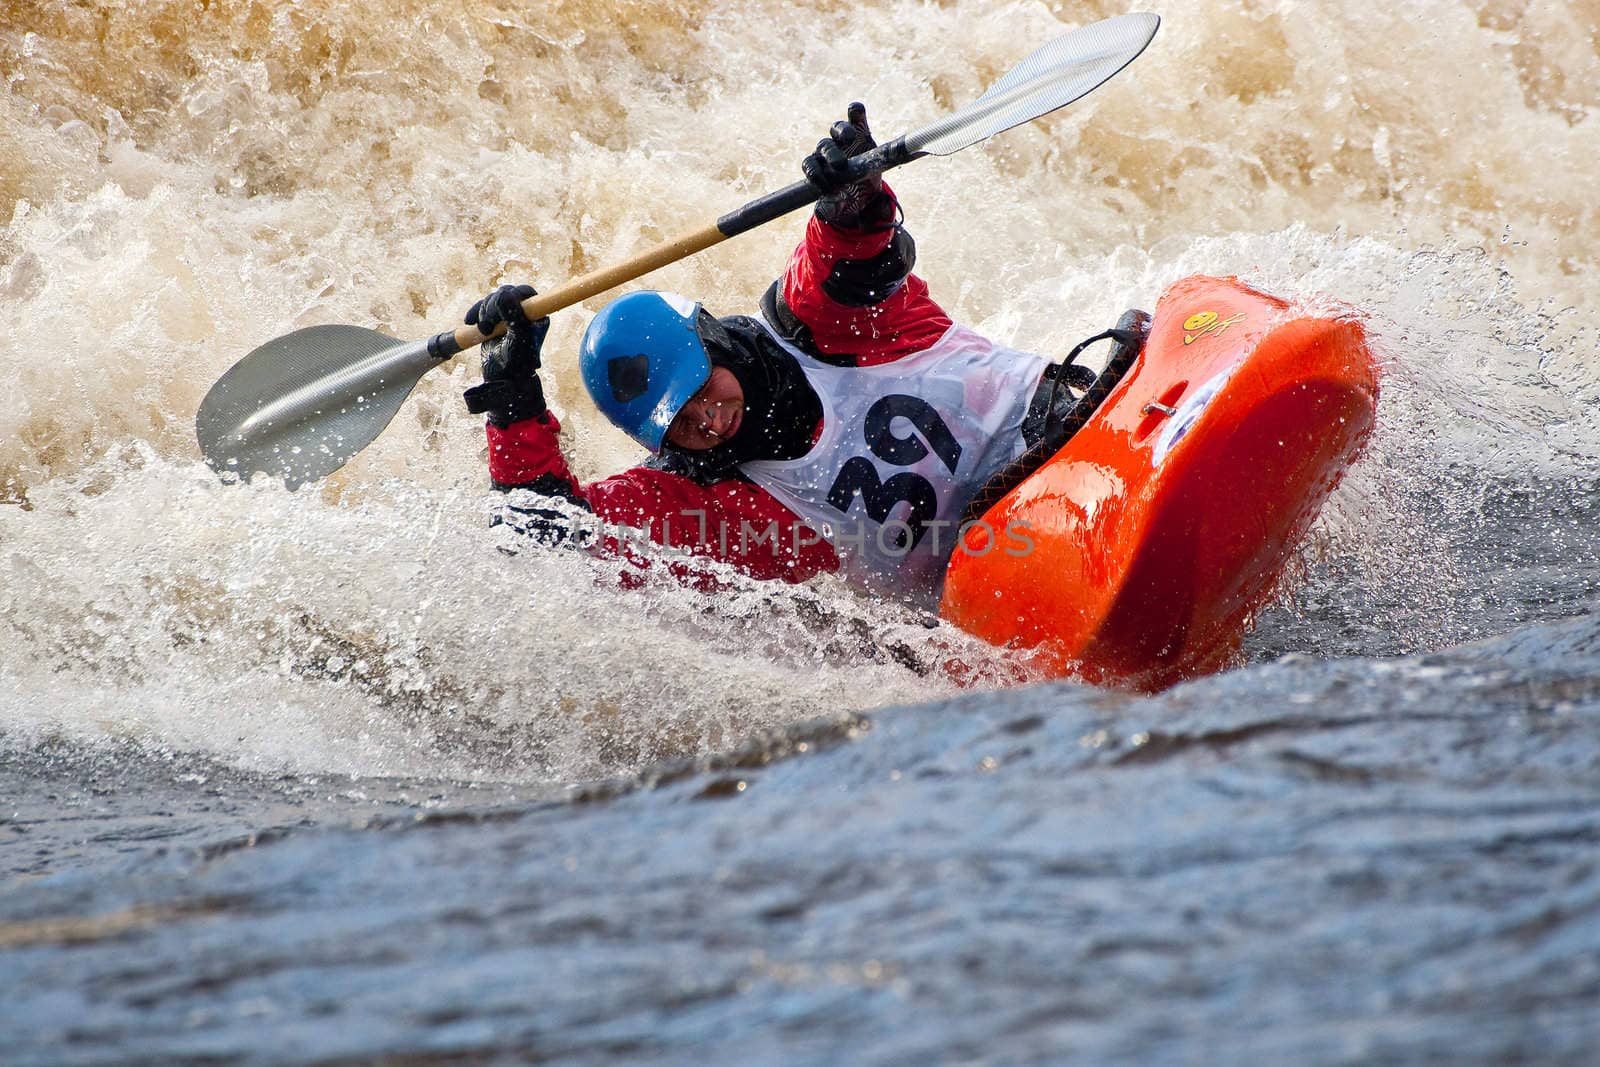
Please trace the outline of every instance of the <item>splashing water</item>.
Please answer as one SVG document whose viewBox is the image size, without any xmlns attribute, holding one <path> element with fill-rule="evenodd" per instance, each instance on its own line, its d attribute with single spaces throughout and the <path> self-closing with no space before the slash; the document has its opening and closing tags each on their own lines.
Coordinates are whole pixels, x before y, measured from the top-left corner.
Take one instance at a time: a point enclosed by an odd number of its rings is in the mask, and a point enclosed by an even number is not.
<svg viewBox="0 0 1600 1067">
<path fill-rule="evenodd" d="M 793 179 L 798 158 L 850 99 L 865 99 L 879 135 L 899 133 L 971 99 L 1041 39 L 1121 8 L 1030 3 L 705 5 L 678 0 L 513 5 L 491 0 L 302 6 L 282 0 L 74 4 L 28 0 L 0 12 L 0 201 L 16 204 L 0 236 L 0 297 L 11 319 L 0 344 L 0 571 L 8 735 L 119 739 L 209 753 L 239 766 L 570 781 L 725 745 L 750 732 L 817 713 L 934 698 L 953 686 L 934 666 L 952 656 L 997 679 L 1026 668 L 824 582 L 801 591 L 741 585 L 714 598 L 666 586 L 622 593 L 602 564 L 539 553 L 504 554 L 485 524 L 482 429 L 457 398 L 476 376 L 461 360 L 426 377 L 390 429 L 343 472 L 302 492 L 219 486 L 195 454 L 191 418 L 210 383 L 255 345 L 302 325 L 350 321 L 411 339 L 448 326 L 487 288 L 503 280 L 550 284 L 615 260 Z M 1233 273 L 1302 303 L 1343 302 L 1364 313 L 1387 374 L 1379 430 L 1364 460 L 1328 507 L 1300 569 L 1308 583 L 1253 640 L 1254 654 L 1343 649 L 1379 654 L 1440 646 L 1576 606 L 1539 607 L 1552 588 L 1592 573 L 1592 547 L 1571 546 L 1569 570 L 1530 590 L 1508 590 L 1481 567 L 1481 544 L 1511 535 L 1502 496 L 1592 500 L 1599 441 L 1593 159 L 1600 158 L 1598 16 L 1583 5 L 1428 2 L 1425 11 L 1353 11 L 1339 4 L 1219 0 L 1174 13 L 1141 61 L 1087 100 L 987 146 L 896 172 L 925 277 L 953 314 L 1011 344 L 1057 353 L 1189 272 Z M 692 293 L 721 314 L 750 311 L 798 236 L 790 219 L 659 272 L 647 284 Z M 589 406 L 567 357 L 600 298 L 555 317 L 544 374 L 579 476 L 605 475 L 639 457 Z M 1363 636 L 1345 643 L 1317 603 L 1374 615 Z M 1562 524 L 1538 506 L 1529 513 L 1559 542 Z"/>
</svg>

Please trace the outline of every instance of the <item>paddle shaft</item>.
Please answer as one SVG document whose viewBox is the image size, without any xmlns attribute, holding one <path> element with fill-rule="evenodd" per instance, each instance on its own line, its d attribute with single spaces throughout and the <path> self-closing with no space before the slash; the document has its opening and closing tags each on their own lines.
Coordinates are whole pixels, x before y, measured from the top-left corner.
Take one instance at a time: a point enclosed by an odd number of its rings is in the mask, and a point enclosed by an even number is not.
<svg viewBox="0 0 1600 1067">
<path fill-rule="evenodd" d="M 816 201 L 822 192 L 808 181 L 800 181 L 751 201 L 717 219 L 715 223 L 670 239 L 622 262 L 589 273 L 548 292 L 535 295 L 522 302 L 523 313 L 531 320 L 541 318 L 687 257 L 771 221 Z M 852 182 L 920 157 L 907 149 L 903 136 L 849 161 Z M 428 354 L 441 361 L 482 343 L 490 337 L 469 324 L 431 337 L 427 343 Z"/>
</svg>

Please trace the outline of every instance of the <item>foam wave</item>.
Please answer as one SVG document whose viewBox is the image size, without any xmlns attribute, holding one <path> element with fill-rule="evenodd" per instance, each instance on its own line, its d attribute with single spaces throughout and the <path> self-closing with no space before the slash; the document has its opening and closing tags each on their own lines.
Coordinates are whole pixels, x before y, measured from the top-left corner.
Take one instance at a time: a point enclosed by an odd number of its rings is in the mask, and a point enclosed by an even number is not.
<svg viewBox="0 0 1600 1067">
<path fill-rule="evenodd" d="M 574 777 L 613 772 L 817 711 L 927 698 L 951 683 L 904 667 L 953 655 L 999 670 L 981 649 L 827 586 L 801 592 L 742 587 L 712 603 L 678 589 L 615 594 L 588 562 L 563 556 L 501 555 L 481 522 L 482 430 L 457 397 L 476 375 L 463 364 L 429 375 L 387 433 L 316 490 L 223 489 L 196 460 L 192 415 L 209 385 L 245 351 L 299 326 L 344 320 L 414 338 L 442 328 L 498 280 L 558 281 L 627 255 L 792 179 L 797 156 L 852 97 L 866 99 L 880 134 L 914 126 L 967 100 L 1063 23 L 1042 4 L 741 5 L 573 3 L 507 11 L 497 3 L 321 5 L 221 0 L 196 19 L 191 4 L 148 0 L 0 14 L 0 191 L 18 205 L 0 235 L 0 296 L 15 324 L 0 340 L 0 531 L 9 729 L 83 736 L 138 736 L 251 764 L 384 773 Z M 1371 589 L 1398 585 L 1462 619 L 1482 600 L 1449 531 L 1488 523 L 1472 493 L 1493 480 L 1581 481 L 1600 453 L 1596 233 L 1590 162 L 1600 156 L 1594 14 L 1580 5 L 1425 4 L 1426 10 L 1353 12 L 1336 3 L 1211 1 L 1168 17 L 1151 52 L 1089 100 L 985 147 L 906 168 L 895 176 L 934 292 L 960 317 L 1020 346 L 1059 352 L 1188 272 L 1235 273 L 1305 303 L 1336 299 L 1364 313 L 1387 366 L 1381 423 L 1370 454 L 1333 501 L 1307 559 L 1354 558 Z M 722 314 L 749 310 L 794 243 L 798 223 L 775 225 L 651 276 L 650 284 L 697 294 Z M 569 360 L 595 301 L 555 318 L 547 385 L 580 476 L 608 474 L 639 454 L 589 408 Z M 1395 618 L 1401 648 L 1462 633 Z M 1446 473 L 1466 490 L 1442 517 L 1428 503 Z M 782 19 L 785 34 L 753 32 L 762 19 Z M 1118 13 L 1093 3 L 1073 19 Z"/>
<path fill-rule="evenodd" d="M 570 779 L 626 771 L 658 758 L 727 745 L 743 734 L 830 710 L 915 701 L 955 690 L 942 663 L 961 656 L 977 670 L 994 654 L 958 634 L 817 591 L 784 592 L 737 579 L 713 598 L 661 580 L 647 590 L 619 590 L 614 565 L 569 552 L 517 551 L 488 528 L 482 495 L 396 485 L 362 503 L 332 503 L 267 487 L 223 488 L 202 465 L 169 465 L 144 448 L 138 471 L 121 470 L 97 492 L 83 481 L 43 492 L 31 511 L 0 510 L 4 662 L 9 731 L 139 739 L 224 755 L 250 765 L 371 774 Z"/>
</svg>

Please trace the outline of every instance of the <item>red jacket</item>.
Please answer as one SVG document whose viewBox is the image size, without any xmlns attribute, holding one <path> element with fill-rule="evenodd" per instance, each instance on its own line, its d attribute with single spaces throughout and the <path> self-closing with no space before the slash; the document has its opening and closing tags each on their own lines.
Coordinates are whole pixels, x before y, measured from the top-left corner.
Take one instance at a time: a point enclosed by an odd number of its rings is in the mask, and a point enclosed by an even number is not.
<svg viewBox="0 0 1600 1067">
<path fill-rule="evenodd" d="M 765 490 L 734 477 L 707 486 L 670 472 L 639 466 L 586 485 L 578 485 L 558 447 L 559 421 L 548 413 L 502 428 L 487 426 L 490 475 L 499 486 L 517 486 L 554 477 L 606 524 L 635 528 L 655 543 L 729 564 L 755 578 L 801 582 L 840 566 L 834 548 Z M 811 343 L 825 356 L 850 357 L 860 366 L 885 363 L 930 346 L 950 328 L 951 320 L 929 296 L 925 281 L 908 273 L 889 296 L 874 304 L 843 304 L 824 290 L 840 291 L 838 284 L 826 284 L 841 265 L 885 256 L 896 230 L 860 231 L 830 226 L 812 215 L 778 288 L 788 309 L 809 330 Z M 611 536 L 601 543 L 611 553 L 626 552 L 619 539 Z M 701 577 L 683 567 L 684 577 Z"/>
</svg>

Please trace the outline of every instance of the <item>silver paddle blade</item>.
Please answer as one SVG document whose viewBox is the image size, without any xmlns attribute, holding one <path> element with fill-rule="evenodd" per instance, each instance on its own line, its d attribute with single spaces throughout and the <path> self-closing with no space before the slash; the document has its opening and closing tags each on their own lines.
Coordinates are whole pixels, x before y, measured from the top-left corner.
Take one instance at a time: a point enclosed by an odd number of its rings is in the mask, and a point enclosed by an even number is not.
<svg viewBox="0 0 1600 1067">
<path fill-rule="evenodd" d="M 291 489 L 333 473 L 367 445 L 386 427 L 423 374 L 440 362 L 427 353 L 427 341 L 403 342 L 373 330 L 349 325 L 323 325 L 298 330 L 255 349 L 224 374 L 206 395 L 196 415 L 196 434 L 204 459 L 220 474 L 246 480 L 256 472 L 280 477 Z"/>
<path fill-rule="evenodd" d="M 1148 13 L 1134 13 L 1111 18 L 1068 33 L 1035 51 L 975 101 L 951 116 L 906 135 L 904 144 L 909 152 L 948 155 L 993 135 L 1057 110 L 1089 93 L 1137 58 L 1152 40 L 1160 24 L 1159 16 Z"/>
</svg>

